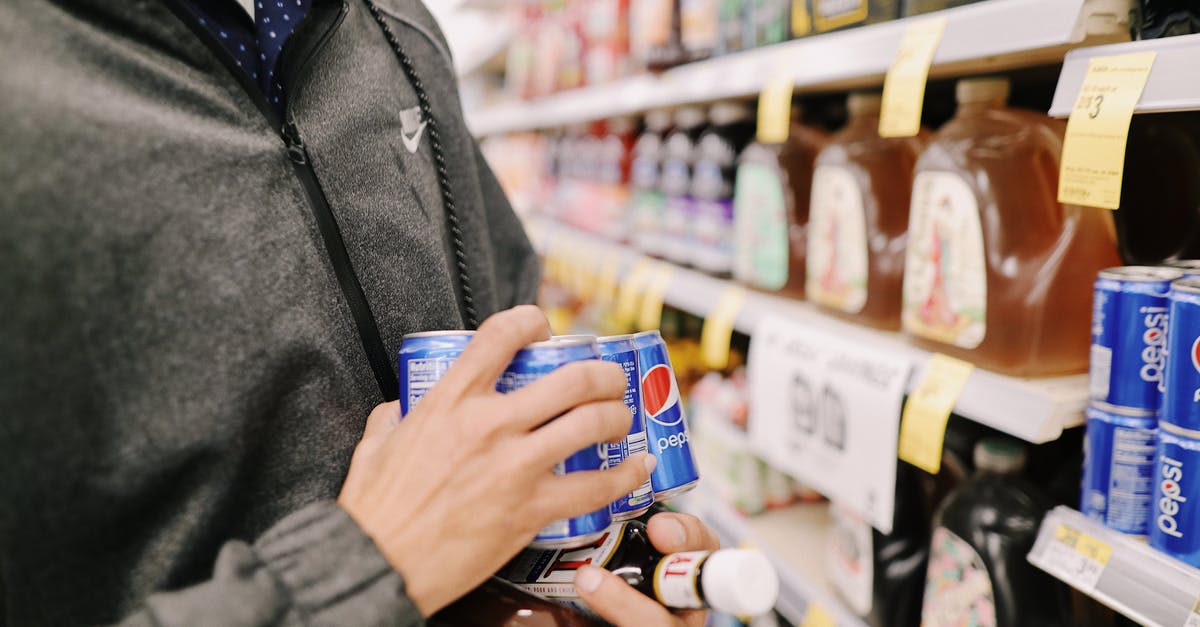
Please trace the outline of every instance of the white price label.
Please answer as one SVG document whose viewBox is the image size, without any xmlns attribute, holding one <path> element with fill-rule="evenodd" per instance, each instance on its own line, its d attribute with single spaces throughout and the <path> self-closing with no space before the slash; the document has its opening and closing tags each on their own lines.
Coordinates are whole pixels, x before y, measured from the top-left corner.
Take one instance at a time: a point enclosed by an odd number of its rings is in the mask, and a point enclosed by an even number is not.
<svg viewBox="0 0 1200 627">
<path fill-rule="evenodd" d="M 1111 547 L 1099 540 L 1060 523 L 1055 532 L 1054 541 L 1049 543 L 1039 561 L 1045 569 L 1082 592 L 1089 593 L 1093 592 L 1111 556 Z"/>
<path fill-rule="evenodd" d="M 750 441 L 755 450 L 773 465 L 855 512 L 883 533 L 891 533 L 892 525 L 901 401 L 912 363 L 904 356 L 871 344 L 855 342 L 782 317 L 768 315 L 753 331 L 749 360 L 751 390 Z"/>
</svg>

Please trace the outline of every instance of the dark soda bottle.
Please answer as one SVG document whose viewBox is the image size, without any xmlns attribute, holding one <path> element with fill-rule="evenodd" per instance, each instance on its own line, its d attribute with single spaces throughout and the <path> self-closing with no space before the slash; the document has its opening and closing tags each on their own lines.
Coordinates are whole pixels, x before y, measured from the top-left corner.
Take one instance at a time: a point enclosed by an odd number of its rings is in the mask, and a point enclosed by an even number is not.
<svg viewBox="0 0 1200 627">
<path fill-rule="evenodd" d="M 1007 437 L 991 436 L 977 442 L 974 453 L 975 474 L 951 493 L 935 514 L 921 623 L 926 627 L 969 624 L 992 625 L 999 627 L 1035 627 L 1066 624 L 1063 614 L 1065 591 L 1060 583 L 1030 564 L 1026 558 L 1036 538 L 1041 521 L 1048 506 L 1046 497 L 1030 483 L 1021 478 L 1026 462 L 1026 450 L 1023 444 Z"/>
<path fill-rule="evenodd" d="M 732 549 L 661 554 L 651 544 L 644 522 L 633 520 L 614 525 L 600 538 L 588 545 L 573 549 L 523 551 L 500 571 L 499 575 L 519 587 L 587 611 L 573 589 L 577 570 L 586 565 L 600 566 L 614 573 L 640 592 L 668 607 L 690 609 L 712 608 L 728 614 L 757 616 L 769 612 L 778 597 L 778 577 L 771 563 L 759 551 Z"/>
</svg>

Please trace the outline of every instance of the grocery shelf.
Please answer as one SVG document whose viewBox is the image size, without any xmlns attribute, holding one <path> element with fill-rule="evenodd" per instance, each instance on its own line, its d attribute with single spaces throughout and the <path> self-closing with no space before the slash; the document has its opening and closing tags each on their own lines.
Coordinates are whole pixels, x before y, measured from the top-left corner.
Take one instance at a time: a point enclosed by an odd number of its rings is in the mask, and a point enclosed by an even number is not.
<svg viewBox="0 0 1200 627">
<path fill-rule="evenodd" d="M 1064 428 L 1082 425 L 1088 395 L 1086 375 L 1043 378 L 1018 378 L 1003 375 L 976 368 L 970 376 L 955 408 L 956 414 L 1035 444 L 1057 440 Z M 828 332 L 906 355 L 914 366 L 907 385 L 908 392 L 915 389 L 932 354 L 912 345 L 899 333 L 875 330 L 825 315 L 808 303 L 750 290 L 733 326 L 738 330 L 749 335 L 761 319 L 770 314 L 780 314 Z M 704 318 L 714 310 L 725 290 L 736 284 L 681 267 L 675 267 L 665 295 L 666 304 Z M 540 220 L 531 223 L 531 230 L 544 253 L 548 245 L 572 244 L 569 248 L 596 252 L 598 256 L 612 250 L 620 256 L 622 272 L 628 272 L 644 256 L 636 250 L 554 222 Z"/>
<path fill-rule="evenodd" d="M 1159 39 L 1080 48 L 1069 52 L 1065 59 L 1049 114 L 1058 117 L 1067 117 L 1073 109 L 1090 60 L 1095 57 L 1152 51 L 1156 52 L 1155 61 L 1135 111 L 1142 113 L 1200 109 L 1200 33 Z"/>
<path fill-rule="evenodd" d="M 902 35 L 912 20 L 927 19 L 932 16 L 919 16 L 810 37 L 679 66 L 657 75 L 640 75 L 609 83 L 567 91 L 530 102 L 518 101 L 468 112 L 468 125 L 477 136 L 555 126 L 641 112 L 648 109 L 755 95 L 773 74 L 782 68 L 791 73 L 796 88 L 809 91 L 857 88 L 879 84 L 896 54 Z M 1128 40 L 1128 0 L 993 0 L 937 12 L 948 24 L 930 70 L 930 77 L 963 75 L 1059 62 L 1068 49 L 1085 42 Z"/>
<path fill-rule="evenodd" d="M 1041 526 L 1037 540 L 1029 556 L 1031 563 L 1142 625 L 1169 627 L 1200 624 L 1200 616 L 1195 610 L 1200 594 L 1200 571 L 1151 549 L 1144 541 L 1109 529 L 1074 510 L 1061 506 L 1048 513 Z"/>
<path fill-rule="evenodd" d="M 803 625 L 811 605 L 815 603 L 834 619 L 834 624 L 839 627 L 866 627 L 864 622 L 848 610 L 833 594 L 824 576 L 824 559 L 830 522 L 827 502 L 798 504 L 750 517 L 744 516 L 700 487 L 685 498 L 673 502 L 683 510 L 700 518 L 716 531 L 721 538 L 723 547 L 750 546 L 763 551 L 775 566 L 780 578 L 780 594 L 776 608 L 790 624 Z"/>
</svg>

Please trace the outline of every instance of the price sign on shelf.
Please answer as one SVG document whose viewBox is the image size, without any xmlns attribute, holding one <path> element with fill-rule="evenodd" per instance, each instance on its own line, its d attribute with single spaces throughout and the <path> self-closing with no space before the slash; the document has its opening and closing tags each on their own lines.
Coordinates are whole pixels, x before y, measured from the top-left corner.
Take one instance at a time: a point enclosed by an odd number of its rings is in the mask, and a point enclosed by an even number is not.
<svg viewBox="0 0 1200 627">
<path fill-rule="evenodd" d="M 1156 52 L 1147 52 L 1091 58 L 1075 106 L 1068 120 L 1061 157 L 1058 197 L 1060 202 L 1112 209 L 1119 207 L 1125 152 L 1131 118 L 1154 63 Z"/>
<path fill-rule="evenodd" d="M 1084 593 L 1091 593 L 1094 589 L 1111 557 L 1112 550 L 1110 546 L 1099 539 L 1079 531 L 1065 524 L 1059 524 L 1056 529 L 1054 539 L 1039 558 L 1040 566 Z"/>
<path fill-rule="evenodd" d="M 943 16 L 912 21 L 903 33 L 896 57 L 885 76 L 879 130 L 879 134 L 884 137 L 911 137 L 919 133 L 924 95 L 929 69 L 946 27 L 946 20 Z"/>
<path fill-rule="evenodd" d="M 862 516 L 881 532 L 890 533 L 892 527 L 899 414 L 905 385 L 911 365 L 906 357 L 876 345 L 850 340 L 780 316 L 769 316 L 757 325 L 752 338 L 749 358 L 750 410 L 749 432 L 752 446 L 769 462 Z"/>
</svg>

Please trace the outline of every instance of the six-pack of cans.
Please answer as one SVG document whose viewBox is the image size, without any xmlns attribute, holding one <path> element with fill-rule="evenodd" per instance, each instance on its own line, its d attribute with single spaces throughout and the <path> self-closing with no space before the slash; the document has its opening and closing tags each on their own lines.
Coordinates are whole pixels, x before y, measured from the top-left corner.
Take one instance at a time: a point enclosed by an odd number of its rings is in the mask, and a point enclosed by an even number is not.
<svg viewBox="0 0 1200 627">
<path fill-rule="evenodd" d="M 655 501 L 663 501 L 694 488 L 700 477 L 690 444 L 689 433 L 676 379 L 663 339 L 657 330 L 633 334 L 601 337 L 581 335 L 559 336 L 529 345 L 519 351 L 495 384 L 500 393 L 510 393 L 571 362 L 600 359 L 620 364 L 626 375 L 628 385 L 623 399 L 633 418 L 627 436 L 617 443 L 599 443 L 582 449 L 556 465 L 555 474 L 601 470 L 616 465 L 630 457 L 647 451 L 656 457 L 658 462 L 648 482 L 604 508 L 577 517 L 553 522 L 540 531 L 531 545 L 535 548 L 573 548 L 596 541 L 613 522 L 634 518 L 646 512 Z M 398 361 L 401 415 L 405 417 L 459 357 L 473 337 L 472 331 L 435 331 L 409 334 L 403 338 Z"/>
<path fill-rule="evenodd" d="M 1186 261 L 1165 267 L 1128 266 L 1101 271 L 1095 283 L 1087 417 L 1081 511 L 1117 531 L 1146 538 L 1152 547 L 1194 566 L 1200 566 L 1200 272 L 1200 263 Z"/>
</svg>

